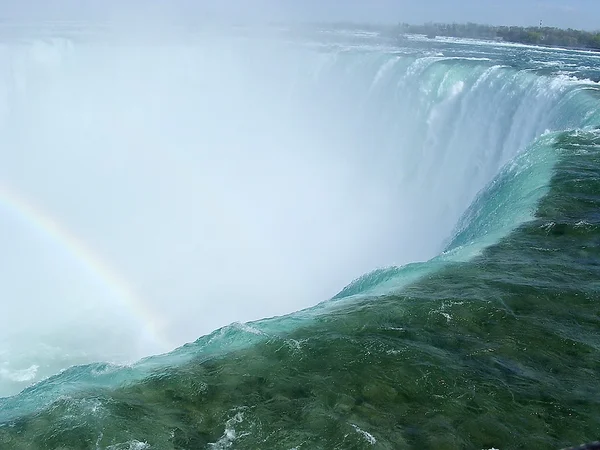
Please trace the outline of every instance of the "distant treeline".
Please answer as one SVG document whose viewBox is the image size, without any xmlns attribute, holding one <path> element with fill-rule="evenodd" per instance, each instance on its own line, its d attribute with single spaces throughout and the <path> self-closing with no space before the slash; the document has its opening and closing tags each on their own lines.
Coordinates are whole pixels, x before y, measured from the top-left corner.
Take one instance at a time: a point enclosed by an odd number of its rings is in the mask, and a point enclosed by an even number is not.
<svg viewBox="0 0 600 450">
<path fill-rule="evenodd" d="M 591 49 L 600 50 L 600 32 L 588 32 L 580 30 L 545 27 L 492 26 L 472 23 L 458 24 L 429 23 L 421 25 L 411 25 L 403 22 L 395 28 L 394 33 L 401 34 L 423 34 L 431 37 L 440 36 L 471 38 L 493 40 L 500 40 L 517 43 Z"/>
</svg>

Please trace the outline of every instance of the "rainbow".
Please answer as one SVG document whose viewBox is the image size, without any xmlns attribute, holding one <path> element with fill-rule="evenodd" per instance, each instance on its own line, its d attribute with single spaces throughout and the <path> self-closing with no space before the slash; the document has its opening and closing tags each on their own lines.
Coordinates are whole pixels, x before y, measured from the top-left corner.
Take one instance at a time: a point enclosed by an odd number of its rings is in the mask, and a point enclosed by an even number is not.
<svg viewBox="0 0 600 450">
<path fill-rule="evenodd" d="M 141 332 L 149 339 L 153 347 L 161 352 L 171 350 L 173 347 L 161 334 L 159 325 L 161 321 L 156 313 L 151 310 L 122 277 L 118 274 L 85 243 L 42 209 L 5 185 L 0 183 L 0 210 L 4 209 L 33 228 L 41 235 L 56 243 L 60 247 L 65 249 L 76 262 L 92 276 L 106 286 L 114 297 L 129 314 L 137 320 L 142 328 Z"/>
</svg>

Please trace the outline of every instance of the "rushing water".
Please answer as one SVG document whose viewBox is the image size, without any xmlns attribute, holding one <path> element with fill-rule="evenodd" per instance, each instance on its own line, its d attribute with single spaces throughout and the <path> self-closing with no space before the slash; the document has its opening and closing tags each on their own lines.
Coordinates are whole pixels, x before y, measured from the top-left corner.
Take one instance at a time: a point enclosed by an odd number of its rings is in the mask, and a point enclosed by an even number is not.
<svg viewBox="0 0 600 450">
<path fill-rule="evenodd" d="M 600 283 L 600 106 L 598 54 L 473 41 L 410 39 L 396 43 L 372 33 L 317 30 L 188 34 L 160 42 L 52 29 L 39 36 L 15 36 L 1 45 L 0 102 L 0 209 L 7 252 L 2 294 L 6 297 L 0 358 L 0 449 L 390 448 L 558 448 L 598 439 L 600 427 Z M 129 292 L 117 272 L 137 288 Z M 93 246 L 111 265 L 90 254 Z M 173 352 L 148 357 L 179 345 Z M 85 260 L 89 274 L 77 268 Z"/>
</svg>

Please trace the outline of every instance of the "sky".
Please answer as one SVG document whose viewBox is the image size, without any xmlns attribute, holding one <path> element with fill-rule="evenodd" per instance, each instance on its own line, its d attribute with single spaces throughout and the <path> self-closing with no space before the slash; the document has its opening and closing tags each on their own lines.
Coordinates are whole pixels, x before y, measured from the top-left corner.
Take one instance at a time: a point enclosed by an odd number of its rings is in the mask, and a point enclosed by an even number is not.
<svg viewBox="0 0 600 450">
<path fill-rule="evenodd" d="M 472 22 L 509 25 L 537 25 L 541 19 L 548 26 L 568 27 L 594 30 L 600 28 L 600 2 L 595 0 L 389 0 L 175 0 L 170 2 L 155 0 L 102 1 L 98 0 L 25 0 L 17 2 L 5 1 L 0 4 L 0 16 L 6 18 L 28 18 L 71 19 L 77 17 L 91 18 L 124 16 L 128 14 L 139 16 L 140 12 L 165 18 L 184 18 L 249 20 L 320 21 L 400 22 L 421 23 L 428 21 L 455 22 Z"/>
</svg>

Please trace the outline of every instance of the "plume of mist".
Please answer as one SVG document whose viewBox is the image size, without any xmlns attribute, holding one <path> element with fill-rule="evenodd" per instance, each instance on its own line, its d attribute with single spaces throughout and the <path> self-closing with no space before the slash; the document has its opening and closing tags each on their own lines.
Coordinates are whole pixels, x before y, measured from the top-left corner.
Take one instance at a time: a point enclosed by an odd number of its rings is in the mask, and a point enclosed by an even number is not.
<svg viewBox="0 0 600 450">
<path fill-rule="evenodd" d="M 35 203 L 85 243 L 133 287 L 171 345 L 179 345 L 234 321 L 245 321 L 292 312 L 328 299 L 354 278 L 382 263 L 405 262 L 408 258 L 394 245 L 396 201 L 376 174 L 363 171 L 364 153 L 353 153 L 352 131 L 348 127 L 343 108 L 294 91 L 298 66 L 277 46 L 243 43 L 239 38 L 181 37 L 156 46 L 138 37 L 121 41 L 111 34 L 109 39 L 39 41 L 2 55 L 7 70 L 4 74 L 0 178 Z M 147 354 L 159 350 L 136 345 L 136 323 L 101 280 L 93 279 L 57 243 L 44 241 L 21 218 L 4 215 L 2 240 L 12 241 L 7 260 L 13 275 L 3 289 L 9 305 L 3 317 L 4 332 L 20 331 L 38 340 L 58 329 L 61 335 L 72 337 L 74 330 L 100 330 L 116 338 L 99 340 L 103 345 L 118 340 L 124 328 L 132 336 L 121 349 L 127 354 Z"/>
<path fill-rule="evenodd" d="M 3 373 L 18 384 L 26 378 L 48 375 L 70 363 L 104 359 L 120 362 L 172 348 L 235 321 L 246 321 L 289 313 L 330 298 L 353 279 L 377 267 L 433 257 L 444 239 L 426 215 L 419 223 L 428 224 L 415 231 L 415 219 L 429 207 L 399 194 L 395 179 L 398 157 L 369 146 L 369 126 L 357 126 L 357 113 L 349 107 L 359 103 L 350 89 L 346 99 L 327 94 L 327 86 L 319 86 L 319 73 L 325 63 L 313 52 L 295 54 L 285 44 L 235 35 L 185 30 L 163 8 L 153 3 L 134 21 L 125 10 L 103 9 L 101 14 L 113 28 L 62 38 L 51 24 L 48 38 L 1 46 L 0 119 L 0 179 L 44 210 L 85 244 L 127 282 L 141 302 L 144 316 L 66 250 L 64 243 L 48 241 L 19 217 L 3 212 L 0 238 L 6 268 L 0 293 L 8 301 L 0 320 L 3 351 L 13 355 Z M 58 355 L 51 364 L 29 371 L 36 361 L 47 354 Z M 159 332 L 158 344 L 143 329 L 149 320 Z"/>
</svg>

